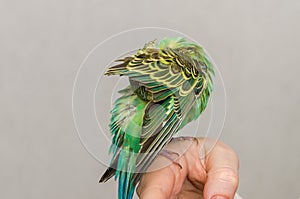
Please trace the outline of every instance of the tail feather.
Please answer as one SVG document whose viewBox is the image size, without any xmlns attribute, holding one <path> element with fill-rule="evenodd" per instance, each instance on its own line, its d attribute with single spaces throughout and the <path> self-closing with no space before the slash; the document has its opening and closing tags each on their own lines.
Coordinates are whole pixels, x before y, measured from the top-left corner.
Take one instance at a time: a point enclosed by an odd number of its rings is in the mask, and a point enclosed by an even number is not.
<svg viewBox="0 0 300 199">
<path fill-rule="evenodd" d="M 101 183 L 105 182 L 115 175 L 116 169 L 109 167 L 102 176 L 100 180 L 99 179 L 99 183 Z"/>
<path fill-rule="evenodd" d="M 119 186 L 118 191 L 119 199 L 132 199 L 136 185 L 137 184 L 133 181 L 133 177 L 135 173 L 136 169 L 136 162 L 137 154 L 130 150 L 125 149 L 121 149 L 118 153 L 113 160 L 110 167 L 107 169 L 99 181 L 100 183 L 105 182 L 111 178 L 111 177 L 115 176 L 115 178 L 119 178 Z"/>
<path fill-rule="evenodd" d="M 122 169 L 119 174 L 119 186 L 118 191 L 119 199 L 132 199 L 136 185 L 134 184 L 133 183 L 133 176 L 135 172 L 136 162 L 136 158 L 137 154 L 129 150 L 126 150 L 126 149 L 121 152 L 120 157 L 122 160 L 118 166 Z"/>
<path fill-rule="evenodd" d="M 116 170 L 118 163 L 118 159 L 120 155 L 121 150 L 118 150 L 115 154 L 112 160 L 111 161 L 110 167 L 108 167 L 104 174 L 102 176 L 100 180 L 99 179 L 99 183 L 105 182 L 111 178 L 119 172 Z"/>
</svg>

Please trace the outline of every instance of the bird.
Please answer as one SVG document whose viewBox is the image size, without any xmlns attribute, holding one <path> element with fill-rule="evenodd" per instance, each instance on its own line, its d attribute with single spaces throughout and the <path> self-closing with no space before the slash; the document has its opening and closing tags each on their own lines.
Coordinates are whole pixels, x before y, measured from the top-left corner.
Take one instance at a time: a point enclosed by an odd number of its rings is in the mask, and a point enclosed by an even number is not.
<svg viewBox="0 0 300 199">
<path fill-rule="evenodd" d="M 213 65 L 209 57 L 203 47 L 196 43 L 189 41 L 183 37 L 166 37 L 159 41 L 153 40 L 147 43 L 133 55 L 117 60 L 118 64 L 108 68 L 105 72 L 106 76 L 115 75 L 128 77 L 129 81 L 129 85 L 125 88 L 119 91 L 120 96 L 114 103 L 111 112 L 111 120 L 109 125 L 112 138 L 111 146 L 109 151 L 112 155 L 110 165 L 102 176 L 99 182 L 105 182 L 114 176 L 115 180 L 118 180 L 118 199 L 132 199 L 135 189 L 143 174 L 162 150 L 165 145 L 169 143 L 177 132 L 192 121 L 197 119 L 207 106 L 210 97 L 213 90 L 213 77 L 215 74 Z"/>
</svg>

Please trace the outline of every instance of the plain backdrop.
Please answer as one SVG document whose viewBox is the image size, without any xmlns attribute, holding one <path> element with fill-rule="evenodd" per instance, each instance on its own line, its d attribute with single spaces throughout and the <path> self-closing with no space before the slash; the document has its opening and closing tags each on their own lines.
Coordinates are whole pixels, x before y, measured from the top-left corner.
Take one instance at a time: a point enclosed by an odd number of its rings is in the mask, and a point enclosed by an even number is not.
<svg viewBox="0 0 300 199">
<path fill-rule="evenodd" d="M 225 82 L 228 100 L 228 108 L 226 121 L 221 139 L 238 152 L 241 161 L 239 193 L 246 199 L 259 198 L 300 198 L 300 161 L 299 157 L 300 147 L 300 86 L 299 82 L 300 68 L 299 61 L 300 37 L 300 0 L 261 0 L 243 1 L 233 0 L 157 1 L 144 1 L 48 0 L 7 1 L 0 0 L 0 137 L 0 199 L 70 198 L 79 199 L 115 198 L 116 189 L 114 181 L 104 184 L 97 184 L 99 177 L 104 168 L 85 151 L 78 138 L 73 122 L 71 104 L 72 86 L 80 64 L 90 50 L 97 44 L 113 34 L 131 28 L 147 26 L 157 26 L 175 29 L 188 34 L 203 44 L 219 66 Z"/>
</svg>

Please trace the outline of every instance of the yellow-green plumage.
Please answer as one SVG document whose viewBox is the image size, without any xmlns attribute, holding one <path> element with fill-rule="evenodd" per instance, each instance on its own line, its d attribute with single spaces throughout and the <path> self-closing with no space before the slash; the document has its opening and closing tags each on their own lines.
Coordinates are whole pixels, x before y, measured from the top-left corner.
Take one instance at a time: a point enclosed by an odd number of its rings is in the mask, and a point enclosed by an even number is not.
<svg viewBox="0 0 300 199">
<path fill-rule="evenodd" d="M 108 68 L 105 75 L 123 75 L 129 78 L 130 84 L 127 88 L 120 91 L 122 95 L 114 104 L 110 126 L 112 135 L 112 140 L 111 151 L 113 155 L 110 166 L 99 181 L 103 182 L 114 176 L 119 179 L 119 199 L 131 199 L 133 195 L 135 187 L 141 177 L 141 173 L 147 169 L 160 151 L 171 139 L 174 134 L 188 123 L 198 118 L 201 113 L 206 107 L 213 88 L 212 79 L 212 75 L 214 75 L 213 67 L 203 49 L 198 45 L 192 42 L 188 42 L 183 38 L 167 38 L 162 40 L 158 43 L 154 41 L 148 43 L 134 55 L 120 60 L 121 64 Z"/>
</svg>

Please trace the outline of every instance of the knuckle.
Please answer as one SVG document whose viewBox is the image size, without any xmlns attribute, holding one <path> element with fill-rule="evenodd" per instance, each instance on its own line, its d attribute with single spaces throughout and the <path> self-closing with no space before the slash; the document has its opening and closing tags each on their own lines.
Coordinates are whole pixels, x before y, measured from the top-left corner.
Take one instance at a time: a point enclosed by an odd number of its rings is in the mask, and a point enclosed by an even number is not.
<svg viewBox="0 0 300 199">
<path fill-rule="evenodd" d="M 222 151 L 230 157 L 231 157 L 237 161 L 238 161 L 238 165 L 239 163 L 239 158 L 237 152 L 234 150 L 229 146 L 228 145 L 221 141 L 217 141 L 217 145 L 215 145 L 219 148 L 217 149 Z"/>
<path fill-rule="evenodd" d="M 232 149 L 226 144 L 222 141 L 218 140 L 216 146 L 220 148 L 221 149 L 231 151 Z"/>
<path fill-rule="evenodd" d="M 229 167 L 223 167 L 225 168 L 221 168 L 216 171 L 216 176 L 218 181 L 225 183 L 229 183 L 233 185 L 235 187 L 237 187 L 238 183 L 238 175 L 237 171 L 236 171 L 233 169 Z"/>
</svg>

